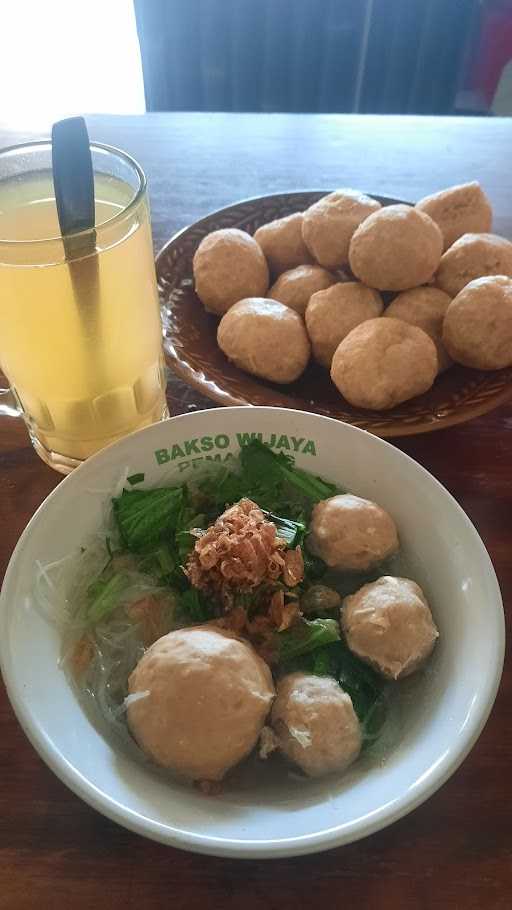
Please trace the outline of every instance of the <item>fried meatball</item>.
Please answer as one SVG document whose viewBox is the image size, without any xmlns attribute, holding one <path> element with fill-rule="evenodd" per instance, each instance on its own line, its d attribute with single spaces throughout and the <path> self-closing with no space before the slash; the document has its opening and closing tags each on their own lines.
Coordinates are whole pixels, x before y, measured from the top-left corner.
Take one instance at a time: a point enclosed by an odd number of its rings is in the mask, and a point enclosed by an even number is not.
<svg viewBox="0 0 512 910">
<path fill-rule="evenodd" d="M 303 213 L 296 213 L 268 223 L 258 228 L 254 235 L 254 239 L 259 245 L 265 256 L 272 275 L 276 276 L 287 270 L 293 269 L 300 265 L 312 263 L 313 259 L 307 249 L 302 236 Z"/>
<path fill-rule="evenodd" d="M 193 258 L 193 269 L 196 293 L 206 309 L 218 315 L 222 315 L 235 303 L 241 299 L 251 296 L 264 296 L 270 283 L 267 264 L 260 248 L 254 239 L 245 232 L 234 228 L 214 231 L 202 240 Z"/>
<path fill-rule="evenodd" d="M 336 277 L 322 267 L 313 265 L 303 265 L 283 273 L 272 286 L 269 291 L 268 296 L 290 307 L 302 316 L 304 316 L 307 305 L 312 295 L 317 292 L 325 289 L 336 283 Z"/>
<path fill-rule="evenodd" d="M 352 330 L 336 349 L 331 366 L 331 378 L 342 395 L 352 406 L 377 410 L 387 410 L 430 389 L 438 372 L 438 358 L 436 348 L 432 340 L 422 329 L 393 318 L 377 318 L 363 323 Z"/>
<path fill-rule="evenodd" d="M 440 229 L 428 215 L 408 205 L 398 204 L 385 207 L 370 216 L 357 228 L 350 243 L 349 256 L 350 266 L 354 275 L 367 285 L 383 290 L 397 291 L 409 289 L 428 282 L 434 274 L 440 262 L 443 241 Z"/>
<path fill-rule="evenodd" d="M 350 494 L 339 494 L 315 504 L 312 513 L 309 533 L 307 540 L 308 549 L 315 555 L 321 558 L 329 567 L 342 571 L 366 571 L 395 554 L 399 546 L 397 528 L 391 516 L 382 508 L 372 501 Z"/>
<path fill-rule="evenodd" d="M 494 370 L 512 365 L 512 279 L 505 276 L 489 276 L 472 281 L 459 293 L 451 303 L 446 314 L 443 329 L 443 341 L 452 358 L 460 364 L 482 370 Z"/>
<path fill-rule="evenodd" d="M 339 344 L 354 327 L 367 320 L 379 316 L 383 310 L 382 298 L 378 292 L 358 282 L 338 283 L 327 289 L 313 294 L 306 309 L 305 321 L 315 359 L 329 369 L 335 351 Z"/>
<path fill-rule="evenodd" d="M 219 346 L 228 358 L 238 367 L 257 376 L 279 383 L 289 383 L 298 378 L 307 366 L 310 354 L 310 345 L 303 319 L 290 308 L 276 301 L 260 298 L 248 298 L 237 303 L 223 316 L 218 327 L 217 338 Z"/>
<path fill-rule="evenodd" d="M 345 770 L 359 755 L 362 742 L 361 728 L 350 697 L 334 679 L 296 672 L 282 678 L 277 685 L 277 695 L 271 714 L 271 723 L 281 752 L 311 777 L 318 777 Z"/>
<path fill-rule="evenodd" d="M 443 236 L 443 249 L 447 250 L 459 237 L 468 232 L 489 232 L 492 225 L 492 209 L 489 200 L 477 181 L 473 181 L 462 185 L 457 185 L 427 196 L 422 199 L 416 204 L 416 208 L 426 213 L 438 224 Z"/>
<path fill-rule="evenodd" d="M 512 243 L 502 237 L 487 233 L 469 233 L 464 235 L 451 246 L 442 256 L 435 278 L 436 285 L 454 298 L 470 281 L 478 278 L 493 275 L 501 275 L 512 277 Z"/>
<path fill-rule="evenodd" d="M 130 730 L 142 749 L 158 764 L 188 778 L 200 780 L 219 780 L 252 750 L 257 741 L 274 697 L 274 687 L 269 669 L 249 644 L 219 629 L 209 626 L 198 626 L 172 632 L 159 639 L 143 656 L 129 678 L 129 694 L 140 693 L 140 698 L 128 704 L 127 713 Z"/>
<path fill-rule="evenodd" d="M 436 347 L 440 372 L 451 366 L 452 362 L 443 344 L 442 337 L 443 321 L 451 299 L 446 293 L 437 288 L 431 287 L 419 287 L 399 294 L 386 309 L 384 316 L 398 319 L 412 325 L 419 327 L 429 335 Z"/>
<path fill-rule="evenodd" d="M 349 245 L 354 231 L 369 215 L 381 209 L 381 204 L 376 200 L 354 189 L 339 189 L 316 202 L 305 211 L 302 231 L 306 245 L 316 261 L 327 268 L 337 268 L 348 264 Z"/>
<path fill-rule="evenodd" d="M 362 659 L 370 663 L 384 675 L 396 679 L 409 675 L 419 668 L 430 655 L 438 635 L 428 603 L 420 587 L 412 580 L 390 576 L 385 576 L 363 586 L 360 590 L 344 599 L 341 614 L 342 626 L 349 648 Z"/>
<path fill-rule="evenodd" d="M 333 610 L 341 605 L 341 597 L 337 590 L 323 584 L 316 583 L 309 586 L 300 599 L 300 609 L 303 614 L 314 614 L 316 615 Z"/>
</svg>

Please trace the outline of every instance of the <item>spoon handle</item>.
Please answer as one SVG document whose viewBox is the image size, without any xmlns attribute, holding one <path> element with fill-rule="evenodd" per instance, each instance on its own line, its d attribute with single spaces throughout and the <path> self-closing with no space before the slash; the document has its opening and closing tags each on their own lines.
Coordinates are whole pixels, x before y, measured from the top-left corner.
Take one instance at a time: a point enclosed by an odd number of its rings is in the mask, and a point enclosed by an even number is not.
<svg viewBox="0 0 512 910">
<path fill-rule="evenodd" d="M 55 123 L 52 128 L 52 163 L 54 187 L 58 218 L 78 316 L 81 324 L 84 356 L 82 366 L 88 375 L 84 383 L 96 388 L 105 383 L 105 368 L 102 351 L 101 298 L 99 258 L 96 245 L 94 176 L 89 137 L 85 121 L 82 117 L 73 117 Z"/>
<path fill-rule="evenodd" d="M 59 223 L 62 236 L 93 229 L 95 224 L 94 179 L 88 132 L 84 118 L 80 117 L 73 117 L 56 122 L 52 128 L 52 166 L 55 194 Z"/>
</svg>

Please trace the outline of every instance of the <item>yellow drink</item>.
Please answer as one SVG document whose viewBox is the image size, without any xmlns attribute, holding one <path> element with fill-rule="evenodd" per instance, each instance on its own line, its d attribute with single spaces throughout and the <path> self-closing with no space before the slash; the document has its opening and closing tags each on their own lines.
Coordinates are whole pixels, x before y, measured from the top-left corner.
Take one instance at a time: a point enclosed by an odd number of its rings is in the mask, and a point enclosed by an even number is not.
<svg viewBox="0 0 512 910">
<path fill-rule="evenodd" d="M 42 171 L 25 174 L 22 179 L 0 180 L 0 365 L 18 399 L 35 446 L 44 459 L 58 467 L 59 456 L 78 462 L 121 436 L 162 418 L 166 411 L 160 323 L 148 211 L 144 195 L 129 208 L 135 192 L 127 183 L 112 176 L 95 175 L 97 265 L 88 258 L 69 264 L 60 235 L 51 172 Z M 80 294 L 76 288 L 76 269 L 80 277 Z"/>
</svg>

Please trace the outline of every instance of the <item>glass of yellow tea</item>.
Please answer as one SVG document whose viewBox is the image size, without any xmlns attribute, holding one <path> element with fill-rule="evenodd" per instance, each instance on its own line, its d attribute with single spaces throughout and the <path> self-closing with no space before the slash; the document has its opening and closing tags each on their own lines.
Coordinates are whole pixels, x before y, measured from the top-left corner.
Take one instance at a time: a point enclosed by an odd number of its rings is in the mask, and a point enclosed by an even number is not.
<svg viewBox="0 0 512 910">
<path fill-rule="evenodd" d="M 36 451 L 47 464 L 66 474 L 87 457 L 118 438 L 167 416 L 162 341 L 145 176 L 138 164 L 126 154 L 108 146 L 90 144 L 94 171 L 96 244 L 94 252 L 80 253 L 80 243 L 64 243 L 60 234 L 52 174 L 52 155 L 50 142 L 37 142 L 0 151 L 0 366 L 9 383 L 13 406 L 23 416 Z"/>
</svg>

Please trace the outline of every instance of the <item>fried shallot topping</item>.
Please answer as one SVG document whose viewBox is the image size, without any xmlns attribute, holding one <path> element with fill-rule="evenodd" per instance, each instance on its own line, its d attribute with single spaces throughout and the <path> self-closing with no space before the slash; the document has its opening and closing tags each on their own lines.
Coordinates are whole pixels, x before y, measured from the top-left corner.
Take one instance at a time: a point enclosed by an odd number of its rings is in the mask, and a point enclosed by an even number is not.
<svg viewBox="0 0 512 910">
<path fill-rule="evenodd" d="M 266 519 L 260 508 L 251 500 L 244 498 L 228 509 L 204 532 L 200 532 L 184 570 L 191 584 L 219 601 L 224 613 L 214 622 L 219 626 L 248 638 L 262 658 L 271 664 L 276 660 L 275 633 L 286 630 L 301 618 L 298 594 L 293 590 L 304 578 L 304 563 L 301 548 L 287 549 L 286 542 L 278 536 L 275 525 Z M 240 603 L 238 595 L 250 595 L 250 602 Z"/>
<path fill-rule="evenodd" d="M 228 609 L 231 605 L 233 592 L 251 591 L 266 582 L 274 582 L 281 576 L 286 565 L 286 542 L 277 536 L 275 525 L 266 520 L 260 508 L 249 499 L 243 499 L 228 509 L 198 538 L 186 564 L 185 572 L 191 584 L 196 588 L 216 594 Z"/>
<path fill-rule="evenodd" d="M 302 581 L 304 577 L 304 562 L 302 552 L 299 545 L 293 550 L 287 550 L 283 570 L 283 579 L 286 585 L 290 587 L 294 587 Z"/>
</svg>

